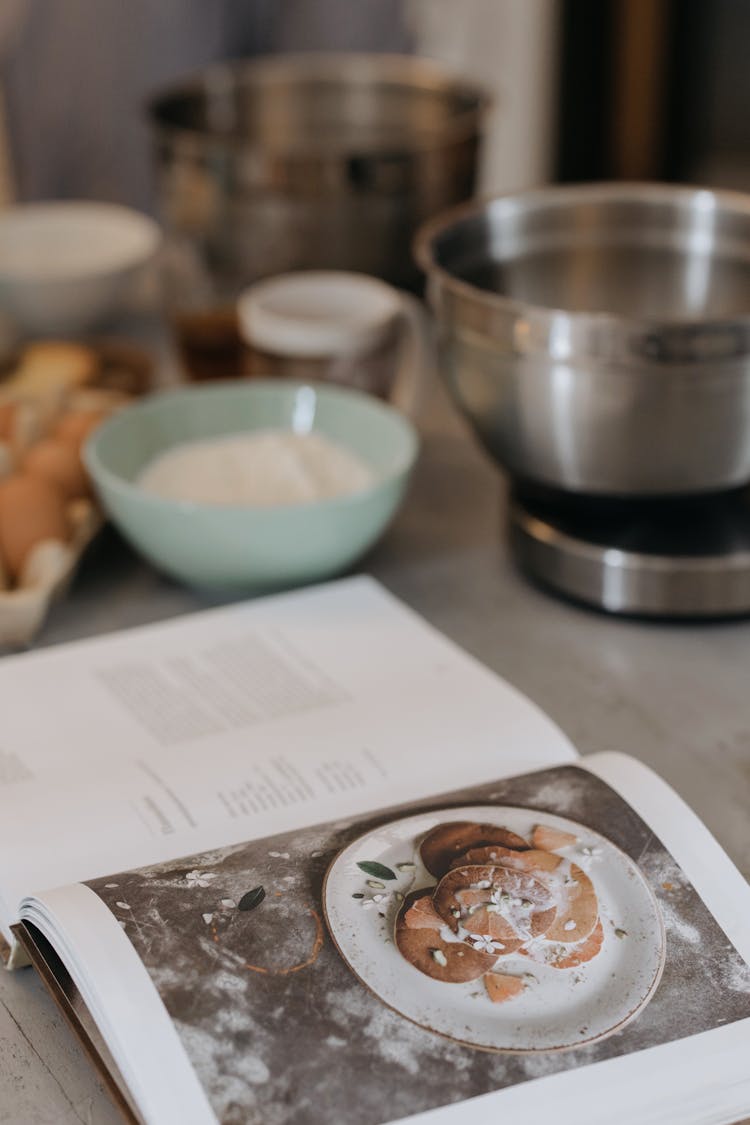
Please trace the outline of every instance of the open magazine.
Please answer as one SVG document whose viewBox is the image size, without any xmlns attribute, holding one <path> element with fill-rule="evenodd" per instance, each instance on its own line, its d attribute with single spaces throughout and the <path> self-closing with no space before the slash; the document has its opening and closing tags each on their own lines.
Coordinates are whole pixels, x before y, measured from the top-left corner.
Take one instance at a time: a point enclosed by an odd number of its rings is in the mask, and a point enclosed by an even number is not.
<svg viewBox="0 0 750 1125">
<path fill-rule="evenodd" d="M 733 1122 L 750 1112 L 750 888 L 700 822 L 668 787 L 635 759 L 611 753 L 580 759 L 562 733 L 528 700 L 447 641 L 370 579 L 357 578 L 3 661 L 0 671 L 3 722 L 0 743 L 0 920 L 12 967 L 32 959 L 99 1067 L 127 1119 L 156 1125 L 226 1123 L 379 1125 L 400 1120 L 481 1125 L 515 1112 L 524 1123 Z"/>
</svg>

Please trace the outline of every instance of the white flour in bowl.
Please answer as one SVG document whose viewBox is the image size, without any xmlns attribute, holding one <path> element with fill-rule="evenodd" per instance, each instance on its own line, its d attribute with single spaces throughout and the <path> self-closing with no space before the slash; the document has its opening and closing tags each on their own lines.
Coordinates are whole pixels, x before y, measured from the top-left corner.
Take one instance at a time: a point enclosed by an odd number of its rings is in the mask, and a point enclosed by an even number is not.
<svg viewBox="0 0 750 1125">
<path fill-rule="evenodd" d="M 219 438 L 178 444 L 152 460 L 137 478 L 138 485 L 146 491 L 166 499 L 196 503 L 266 507 L 312 502 L 357 492 L 371 486 L 375 474 L 360 458 L 335 442 L 317 433 L 298 434 L 291 431 L 270 429 L 230 435 Z"/>
</svg>

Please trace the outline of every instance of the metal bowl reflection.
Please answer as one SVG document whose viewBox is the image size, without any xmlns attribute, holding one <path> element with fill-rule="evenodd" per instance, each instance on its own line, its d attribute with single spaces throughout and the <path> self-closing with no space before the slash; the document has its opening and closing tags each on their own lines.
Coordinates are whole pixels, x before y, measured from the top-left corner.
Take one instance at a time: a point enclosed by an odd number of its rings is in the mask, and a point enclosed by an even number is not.
<svg viewBox="0 0 750 1125">
<path fill-rule="evenodd" d="M 428 275 L 428 292 L 438 320 L 442 371 L 455 399 L 493 456 L 516 477 L 571 492 L 633 496 L 696 493 L 726 488 L 750 481 L 750 196 L 676 186 L 614 183 L 546 188 L 463 208 L 432 220 L 418 235 L 415 255 Z"/>
</svg>

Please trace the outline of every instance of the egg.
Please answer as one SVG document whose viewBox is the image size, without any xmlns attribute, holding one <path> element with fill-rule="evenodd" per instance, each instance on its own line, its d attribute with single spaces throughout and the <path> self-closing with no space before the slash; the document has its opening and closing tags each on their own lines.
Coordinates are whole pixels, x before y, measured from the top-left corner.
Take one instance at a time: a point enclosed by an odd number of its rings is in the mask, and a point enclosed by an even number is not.
<svg viewBox="0 0 750 1125">
<path fill-rule="evenodd" d="M 18 458 L 31 444 L 39 438 L 43 428 L 43 420 L 35 403 L 26 400 L 11 398 L 0 402 L 0 439 L 7 447 L 14 458 Z"/>
<path fill-rule="evenodd" d="M 85 345 L 65 340 L 41 340 L 25 346 L 18 367 L 7 377 L 11 388 L 25 395 L 42 396 L 62 394 L 93 382 L 99 370 L 99 360 L 95 351 Z"/>
<path fill-rule="evenodd" d="M 77 447 L 68 441 L 58 436 L 41 439 L 27 451 L 21 461 L 21 468 L 25 473 L 52 483 L 60 489 L 66 499 L 71 500 L 86 494 L 88 487 L 88 480 Z"/>
<path fill-rule="evenodd" d="M 79 448 L 94 429 L 100 424 L 104 417 L 104 413 L 99 410 L 77 410 L 66 412 L 55 425 L 53 435 Z"/>
<path fill-rule="evenodd" d="M 11 474 L 14 468 L 14 460 L 11 448 L 6 441 L 0 440 L 0 480 Z"/>
<path fill-rule="evenodd" d="M 0 552 L 11 579 L 18 579 L 29 553 L 37 543 L 47 540 L 68 541 L 70 533 L 65 500 L 60 490 L 48 481 L 26 473 L 18 473 L 0 482 Z"/>
<path fill-rule="evenodd" d="M 14 418 L 17 403 L 10 401 L 0 402 L 0 439 L 4 442 L 9 442 L 12 435 Z"/>
<path fill-rule="evenodd" d="M 15 416 L 13 438 L 17 458 L 43 434 L 45 427 L 44 413 L 34 401 L 26 401 L 18 404 Z"/>
</svg>

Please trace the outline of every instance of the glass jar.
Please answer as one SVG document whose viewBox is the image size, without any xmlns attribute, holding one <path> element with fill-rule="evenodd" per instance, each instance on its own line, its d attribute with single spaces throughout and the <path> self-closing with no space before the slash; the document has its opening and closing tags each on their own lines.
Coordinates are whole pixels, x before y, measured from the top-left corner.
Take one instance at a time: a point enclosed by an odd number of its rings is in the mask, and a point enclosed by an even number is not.
<svg viewBox="0 0 750 1125">
<path fill-rule="evenodd" d="M 242 365 L 244 374 L 331 382 L 352 387 L 385 399 L 390 398 L 402 364 L 423 362 L 424 330 L 423 317 L 416 302 L 379 279 L 362 274 L 334 271 L 306 271 L 278 276 L 254 284 L 240 295 L 237 307 L 240 334 L 247 348 Z"/>
</svg>

